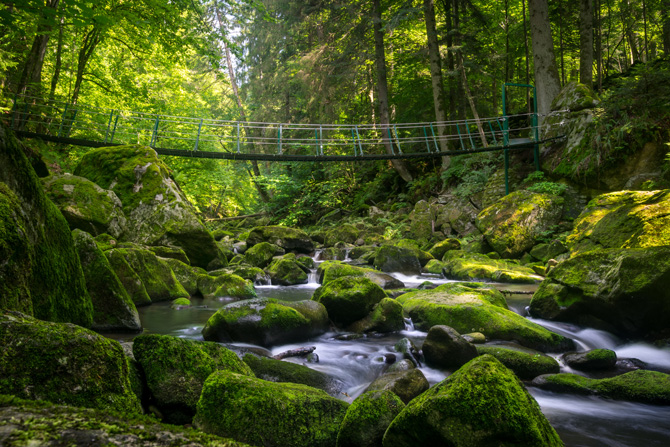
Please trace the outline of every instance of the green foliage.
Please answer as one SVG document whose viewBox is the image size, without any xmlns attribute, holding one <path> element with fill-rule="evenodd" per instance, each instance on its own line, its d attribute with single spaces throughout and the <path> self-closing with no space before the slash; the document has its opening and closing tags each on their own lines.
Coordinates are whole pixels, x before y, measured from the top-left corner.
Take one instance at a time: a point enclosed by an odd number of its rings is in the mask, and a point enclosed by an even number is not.
<svg viewBox="0 0 670 447">
<path fill-rule="evenodd" d="M 567 185 L 553 182 L 545 180 L 545 174 L 541 171 L 535 171 L 527 176 L 523 181 L 522 184 L 527 185 L 526 189 L 533 192 L 561 196 L 567 189 Z"/>
<path fill-rule="evenodd" d="M 483 153 L 481 154 L 453 157 L 449 168 L 442 173 L 442 179 L 445 185 L 454 186 L 454 193 L 461 198 L 468 198 L 475 194 L 482 192 L 490 176 L 500 165 L 502 155 L 493 153 Z"/>
</svg>

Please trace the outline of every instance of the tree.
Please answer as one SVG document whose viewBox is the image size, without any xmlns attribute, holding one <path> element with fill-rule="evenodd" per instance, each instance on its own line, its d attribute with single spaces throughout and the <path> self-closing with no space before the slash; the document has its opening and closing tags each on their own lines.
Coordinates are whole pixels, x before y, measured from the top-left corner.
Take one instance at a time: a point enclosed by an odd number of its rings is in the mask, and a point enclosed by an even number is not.
<svg viewBox="0 0 670 447">
<path fill-rule="evenodd" d="M 529 8 L 532 48 L 536 89 L 537 93 L 538 112 L 542 115 L 550 111 L 552 101 L 558 94 L 560 90 L 560 80 L 555 60 L 554 50 L 548 11 L 548 0 L 529 0 Z"/>
<path fill-rule="evenodd" d="M 593 88 L 593 61 L 594 57 L 593 34 L 593 0 L 580 0 L 580 82 L 590 88 Z"/>
</svg>

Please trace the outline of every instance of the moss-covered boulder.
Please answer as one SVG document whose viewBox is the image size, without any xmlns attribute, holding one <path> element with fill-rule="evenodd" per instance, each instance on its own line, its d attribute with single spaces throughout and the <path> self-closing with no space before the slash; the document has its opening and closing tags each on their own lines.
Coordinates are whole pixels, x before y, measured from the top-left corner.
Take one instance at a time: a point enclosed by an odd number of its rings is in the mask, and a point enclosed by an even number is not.
<svg viewBox="0 0 670 447">
<path fill-rule="evenodd" d="M 517 377 L 492 356 L 485 355 L 476 358 L 408 404 L 389 426 L 383 441 L 384 447 L 407 447 L 421 445 L 477 446 L 563 446 L 562 442 L 541 411 L 537 403 L 524 388 Z"/>
<path fill-rule="evenodd" d="M 213 237 L 198 218 L 196 211 L 174 180 L 168 167 L 151 148 L 135 145 L 127 145 L 95 149 L 88 152 L 83 156 L 74 173 L 94 182 L 103 188 L 114 191 L 123 204 L 123 210 L 128 220 L 128 228 L 124 236 L 124 240 L 147 245 L 160 245 L 181 247 L 193 265 L 206 268 L 212 261 L 223 257 Z"/>
<path fill-rule="evenodd" d="M 608 369 L 612 369 L 616 366 L 617 358 L 616 352 L 608 349 L 594 349 L 589 351 L 579 352 L 570 352 L 562 355 L 562 360 L 570 367 L 579 370 L 588 371 Z M 559 371 L 553 371 L 553 373 L 557 373 Z"/>
<path fill-rule="evenodd" d="M 99 410 L 61 405 L 55 405 L 45 401 L 30 401 L 11 396 L 1 395 L 0 400 L 0 420 L 12 422 L 3 426 L 2 442 L 5 447 L 34 446 L 49 446 L 66 445 L 70 447 L 109 446 L 140 447 L 174 447 L 183 446 L 250 447 L 245 444 L 198 431 L 192 428 L 181 427 L 159 423 L 154 417 L 134 414 L 108 409 Z"/>
<path fill-rule="evenodd" d="M 559 374 L 539 376 L 532 382 L 534 386 L 556 392 L 560 392 L 591 395 L 596 395 L 612 399 L 640 402 L 649 404 L 670 405 L 670 375 L 661 372 L 642 370 L 635 370 L 615 377 L 602 379 L 591 379 L 577 374 Z"/>
<path fill-rule="evenodd" d="M 670 246 L 645 248 L 596 250 L 581 254 L 560 263 L 550 271 L 546 280 L 542 282 L 530 303 L 530 313 L 534 316 L 547 319 L 573 322 L 593 327 L 603 328 L 627 336 L 640 336 L 666 330 L 670 324 Z"/>
<path fill-rule="evenodd" d="M 384 272 L 397 272 L 409 275 L 419 275 L 421 270 L 421 265 L 417 256 L 414 250 L 398 247 L 391 245 L 384 245 L 377 250 L 374 260 L 374 267 Z"/>
<path fill-rule="evenodd" d="M 262 357 L 249 353 L 244 355 L 243 360 L 251 369 L 257 378 L 274 382 L 285 382 L 305 385 L 322 390 L 335 397 L 338 397 L 344 385 L 341 381 L 324 373 L 310 368 L 304 365 L 299 364 L 266 357 Z"/>
<path fill-rule="evenodd" d="M 265 346 L 271 346 L 309 339 L 326 331 L 314 324 L 311 319 L 315 313 L 311 312 L 300 313 L 301 307 L 289 307 L 290 303 L 268 298 L 257 298 L 230 303 L 218 310 L 207 322 L 202 331 L 204 339 L 208 341 L 229 342 L 234 341 L 250 343 Z M 321 319 L 320 314 L 317 318 Z"/>
<path fill-rule="evenodd" d="M 424 355 L 427 363 L 438 367 L 456 369 L 473 359 L 478 355 L 477 350 L 474 346 L 461 337 L 459 333 L 449 326 L 441 325 L 435 325 L 429 329 L 425 340 L 422 349 Z"/>
<path fill-rule="evenodd" d="M 527 349 L 513 348 L 508 346 L 480 345 L 475 348 L 480 355 L 488 354 L 496 358 L 504 365 L 511 370 L 522 380 L 531 380 L 538 376 L 545 374 L 554 374 L 559 372 L 560 366 L 554 358 L 539 352 L 531 351 Z"/>
<path fill-rule="evenodd" d="M 175 277 L 184 288 L 190 296 L 200 295 L 198 287 L 198 279 L 202 276 L 207 275 L 207 272 L 203 269 L 199 267 L 194 267 L 176 259 L 168 258 L 161 260 L 170 267 L 173 272 Z"/>
<path fill-rule="evenodd" d="M 545 263 L 551 259 L 555 258 L 567 252 L 567 248 L 564 243 L 560 240 L 555 240 L 548 243 L 541 243 L 535 246 L 531 249 L 529 253 L 533 258 Z"/>
<path fill-rule="evenodd" d="M 246 240 L 247 246 L 251 247 L 262 242 L 268 242 L 278 246 L 287 251 L 309 254 L 314 251 L 314 244 L 308 235 L 303 230 L 280 226 L 255 227 L 249 234 Z"/>
<path fill-rule="evenodd" d="M 345 276 L 331 281 L 325 285 L 318 288 L 314 293 L 312 299 L 324 305 L 331 320 L 337 325 L 343 327 L 348 325 L 367 316 L 372 310 L 374 306 L 384 298 L 386 298 L 386 294 L 383 289 L 365 277 L 357 277 Z"/>
<path fill-rule="evenodd" d="M 235 353 L 216 343 L 191 340 L 170 336 L 153 334 L 136 336 L 133 345 L 133 354 L 143 371 L 150 393 L 152 403 L 157 407 L 166 422 L 181 424 L 190 423 L 195 413 L 197 403 L 201 393 L 203 384 L 209 375 L 218 370 L 225 370 L 240 374 L 253 376 L 253 372 Z"/>
<path fill-rule="evenodd" d="M 492 248 L 504 258 L 518 258 L 533 247 L 537 242 L 538 238 L 560 222 L 564 201 L 561 197 L 522 190 L 513 192 L 487 208 L 481 211 L 476 220 L 476 225 Z"/>
<path fill-rule="evenodd" d="M 76 229 L 72 232 L 74 242 L 83 270 L 86 282 L 86 286 L 92 301 L 94 311 L 92 328 L 99 331 L 125 331 L 138 332 L 142 329 L 138 313 L 134 303 L 112 268 L 103 252 L 98 247 L 94 238 L 89 233 Z"/>
<path fill-rule="evenodd" d="M 335 445 L 338 431 L 349 404 L 330 396 L 326 392 L 303 385 L 290 383 L 275 383 L 227 372 L 216 372 L 209 377 L 204 385 L 194 422 L 201 430 L 256 445 L 291 447 L 313 446 L 318 447 L 331 447 Z"/>
<path fill-rule="evenodd" d="M 12 134 L 0 124 L 0 215 L 0 296 L 0 308 L 17 310 L 44 320 L 71 322 L 88 327 L 92 324 L 93 307 L 86 289 L 84 276 L 74 246 L 69 226 L 58 209 L 45 195 L 40 181 L 23 151 Z"/>
<path fill-rule="evenodd" d="M 414 239 L 421 240 L 429 240 L 437 231 L 442 231 L 447 234 L 451 233 L 450 219 L 455 213 L 450 213 L 449 207 L 433 200 L 429 202 L 424 200 L 420 200 L 415 204 L 414 208 L 409 215 L 409 233 Z"/>
<path fill-rule="evenodd" d="M 364 318 L 353 323 L 347 327 L 348 331 L 360 333 L 371 332 L 386 333 L 400 331 L 405 328 L 405 324 L 402 305 L 393 299 L 387 298 L 383 298 L 380 302 L 375 305 L 370 313 Z"/>
<path fill-rule="evenodd" d="M 218 276 L 224 273 L 234 274 L 246 280 L 250 281 L 254 284 L 270 284 L 270 279 L 267 273 L 261 268 L 249 266 L 245 264 L 238 264 L 236 265 L 230 265 L 227 268 L 213 271 L 207 272 L 210 276 Z"/>
<path fill-rule="evenodd" d="M 353 244 L 358 238 L 361 230 L 350 224 L 343 224 L 328 230 L 325 234 L 324 245 L 327 247 L 332 247 L 341 242 L 342 243 Z"/>
<path fill-rule="evenodd" d="M 432 259 L 423 267 L 423 271 L 427 273 L 435 274 L 436 275 L 440 275 L 443 273 L 444 265 L 441 261 L 439 261 L 436 259 Z"/>
<path fill-rule="evenodd" d="M 318 260 L 324 261 L 333 260 L 345 260 L 347 251 L 343 248 L 333 247 L 328 247 L 321 250 L 318 254 Z"/>
<path fill-rule="evenodd" d="M 263 269 L 268 266 L 272 260 L 274 256 L 282 255 L 286 252 L 276 245 L 266 242 L 261 242 L 248 249 L 244 254 L 244 259 L 249 265 Z"/>
<path fill-rule="evenodd" d="M 534 323 L 507 309 L 503 295 L 495 289 L 480 283 L 448 283 L 431 290 L 424 290 L 407 293 L 396 298 L 402 305 L 418 329 L 428 331 L 433 325 L 444 325 L 452 327 L 459 333 L 480 332 L 490 339 L 515 341 L 524 346 L 542 351 L 560 352 L 573 348 L 573 342 Z"/>
<path fill-rule="evenodd" d="M 10 311 L 0 314 L 0 344 L 3 348 L 0 364 L 0 394 L 11 394 L 22 398 L 49 401 L 54 403 L 135 413 L 142 412 L 140 402 L 131 387 L 129 365 L 121 346 L 117 341 L 106 338 L 91 331 L 72 324 L 44 322 L 17 312 Z"/>
<path fill-rule="evenodd" d="M 252 282 L 234 274 L 226 273 L 218 273 L 216 276 L 206 275 L 199 276 L 197 282 L 198 290 L 202 296 L 207 298 L 218 297 L 228 297 L 242 299 L 253 298 L 257 295 Z"/>
<path fill-rule="evenodd" d="M 153 252 L 157 256 L 164 259 L 173 259 L 178 260 L 186 264 L 190 265 L 190 261 L 187 256 L 185 252 L 181 249 L 177 247 L 159 246 L 151 246 L 146 247 Z"/>
<path fill-rule="evenodd" d="M 433 245 L 433 246 L 428 252 L 436 259 L 441 259 L 447 251 L 454 250 L 461 250 L 461 244 L 459 240 L 454 238 L 448 238 Z"/>
<path fill-rule="evenodd" d="M 53 175 L 43 180 L 44 189 L 47 195 L 61 211 L 72 229 L 79 229 L 95 235 L 107 233 L 117 238 L 124 233 L 126 226 L 126 218 L 122 208 L 122 203 L 113 191 L 105 190 L 93 182 L 85 178 L 66 174 L 62 175 Z"/>
<path fill-rule="evenodd" d="M 323 285 L 327 285 L 331 281 L 338 278 L 346 276 L 361 277 L 366 277 L 383 289 L 397 289 L 406 286 L 402 282 L 387 274 L 374 269 L 351 265 L 335 261 L 327 261 L 320 264 L 317 270 L 318 281 Z"/>
<path fill-rule="evenodd" d="M 568 247 L 575 254 L 599 248 L 643 248 L 670 245 L 670 189 L 661 191 L 620 191 L 602 195 L 595 198 L 590 202 L 574 223 L 574 230 L 567 240 Z"/>
<path fill-rule="evenodd" d="M 472 280 L 481 279 L 509 283 L 522 283 L 531 284 L 540 282 L 544 279 L 535 273 L 532 269 L 507 260 L 493 259 L 486 255 L 477 253 L 471 253 L 459 250 L 457 251 L 448 251 L 444 256 L 442 262 L 444 266 L 443 272 L 449 279 L 466 280 Z"/>
<path fill-rule="evenodd" d="M 429 389 L 430 385 L 422 371 L 418 369 L 411 369 L 400 371 L 387 373 L 382 375 L 375 380 L 366 388 L 366 392 L 375 391 L 390 391 L 397 395 L 404 404 L 406 404 L 419 395 Z"/>
<path fill-rule="evenodd" d="M 132 248 L 118 248 L 110 250 L 106 254 L 110 260 L 110 263 L 115 272 L 125 285 L 126 282 L 120 278 L 128 276 L 124 265 L 115 261 L 115 252 L 123 256 L 128 265 L 141 281 L 143 287 L 152 302 L 169 301 L 182 297 L 188 298 L 189 294 L 176 278 L 174 273 L 168 264 L 160 260 L 152 251 L 134 245 Z M 135 300 L 134 293 L 129 291 L 133 300 Z M 136 305 L 148 304 L 135 301 Z M 116 266 L 121 266 L 118 270 Z"/>
<path fill-rule="evenodd" d="M 395 393 L 388 391 L 370 391 L 358 396 L 348 408 L 337 437 L 337 447 L 376 447 L 381 446 L 384 433 L 394 418 L 404 409 L 405 405 Z"/>
<path fill-rule="evenodd" d="M 300 264 L 297 263 L 295 256 L 292 254 L 273 260 L 266 270 L 271 280 L 272 284 L 288 286 L 289 285 L 304 284 L 308 282 L 308 275 Z"/>
<path fill-rule="evenodd" d="M 105 251 L 105 255 L 115 273 L 136 306 L 142 306 L 151 304 L 151 299 L 148 294 L 141 277 L 135 271 L 128 262 L 122 251 L 112 249 Z"/>
</svg>

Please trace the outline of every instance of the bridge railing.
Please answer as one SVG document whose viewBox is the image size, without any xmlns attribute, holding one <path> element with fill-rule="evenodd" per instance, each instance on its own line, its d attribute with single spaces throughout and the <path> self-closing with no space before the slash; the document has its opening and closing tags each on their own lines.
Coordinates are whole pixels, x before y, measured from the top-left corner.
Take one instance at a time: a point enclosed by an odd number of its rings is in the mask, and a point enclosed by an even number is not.
<svg viewBox="0 0 670 447">
<path fill-rule="evenodd" d="M 394 154 L 435 153 L 445 151 L 469 151 L 494 146 L 505 146 L 514 138 L 520 137 L 532 142 L 536 136 L 533 114 L 521 115 L 505 118 L 498 117 L 475 120 L 380 125 L 376 124 L 315 124 L 247 122 L 164 115 L 102 108 L 26 96 L 16 96 L 11 99 L 10 124 L 16 130 L 63 139 L 90 141 L 100 144 L 141 144 L 156 148 L 253 154 L 297 155 L 366 155 L 390 153 Z"/>
</svg>

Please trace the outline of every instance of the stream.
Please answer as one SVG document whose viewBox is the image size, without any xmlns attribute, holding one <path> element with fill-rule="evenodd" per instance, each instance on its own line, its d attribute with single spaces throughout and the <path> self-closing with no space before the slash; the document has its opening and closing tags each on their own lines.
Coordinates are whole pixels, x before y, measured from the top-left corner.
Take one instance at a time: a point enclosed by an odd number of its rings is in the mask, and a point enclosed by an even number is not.
<svg viewBox="0 0 670 447">
<path fill-rule="evenodd" d="M 596 397 L 554 393 L 530 387 L 529 391 L 538 402 L 543 412 L 567 446 L 617 447 L 630 446 L 670 446 L 670 406 L 658 406 L 611 400 Z M 344 383 L 341 399 L 352 402 L 385 368 L 383 354 L 394 352 L 393 347 L 398 340 L 407 337 L 420 347 L 427 333 L 413 329 L 410 321 L 405 331 L 381 336 L 370 336 L 348 341 L 337 339 L 334 332 L 300 343 L 275 346 L 268 353 L 275 354 L 302 346 L 315 346 L 319 359 L 319 363 L 304 363 L 309 367 L 336 377 Z M 201 340 L 201 329 L 212 314 L 230 301 L 223 299 L 203 299 L 193 298 L 191 307 L 178 310 L 172 309 L 169 302 L 138 308 L 145 334 L 152 333 L 165 334 Z M 670 372 L 670 350 L 657 348 L 643 343 L 625 343 L 610 333 L 568 324 L 534 319 L 533 321 L 561 334 L 574 339 L 579 350 L 606 348 L 616 351 L 619 358 L 636 358 L 663 372 Z M 315 282 L 315 275 L 310 275 L 310 282 L 304 285 L 288 286 L 256 285 L 258 296 L 291 301 L 310 299 L 319 284 Z M 433 276 L 410 277 L 399 274 L 392 274 L 410 287 L 416 287 L 427 279 L 437 285 L 451 281 Z M 530 301 L 530 295 L 506 295 L 510 309 L 523 315 Z M 450 373 L 422 365 L 421 370 L 432 385 L 444 379 Z M 537 286 L 501 284 L 494 285 L 501 290 L 532 291 Z M 560 372 L 576 372 L 562 364 Z M 126 334 L 113 336 L 120 340 L 132 338 Z M 284 360 L 303 363 L 298 357 Z M 250 345 L 233 344 L 242 348 Z"/>
</svg>

